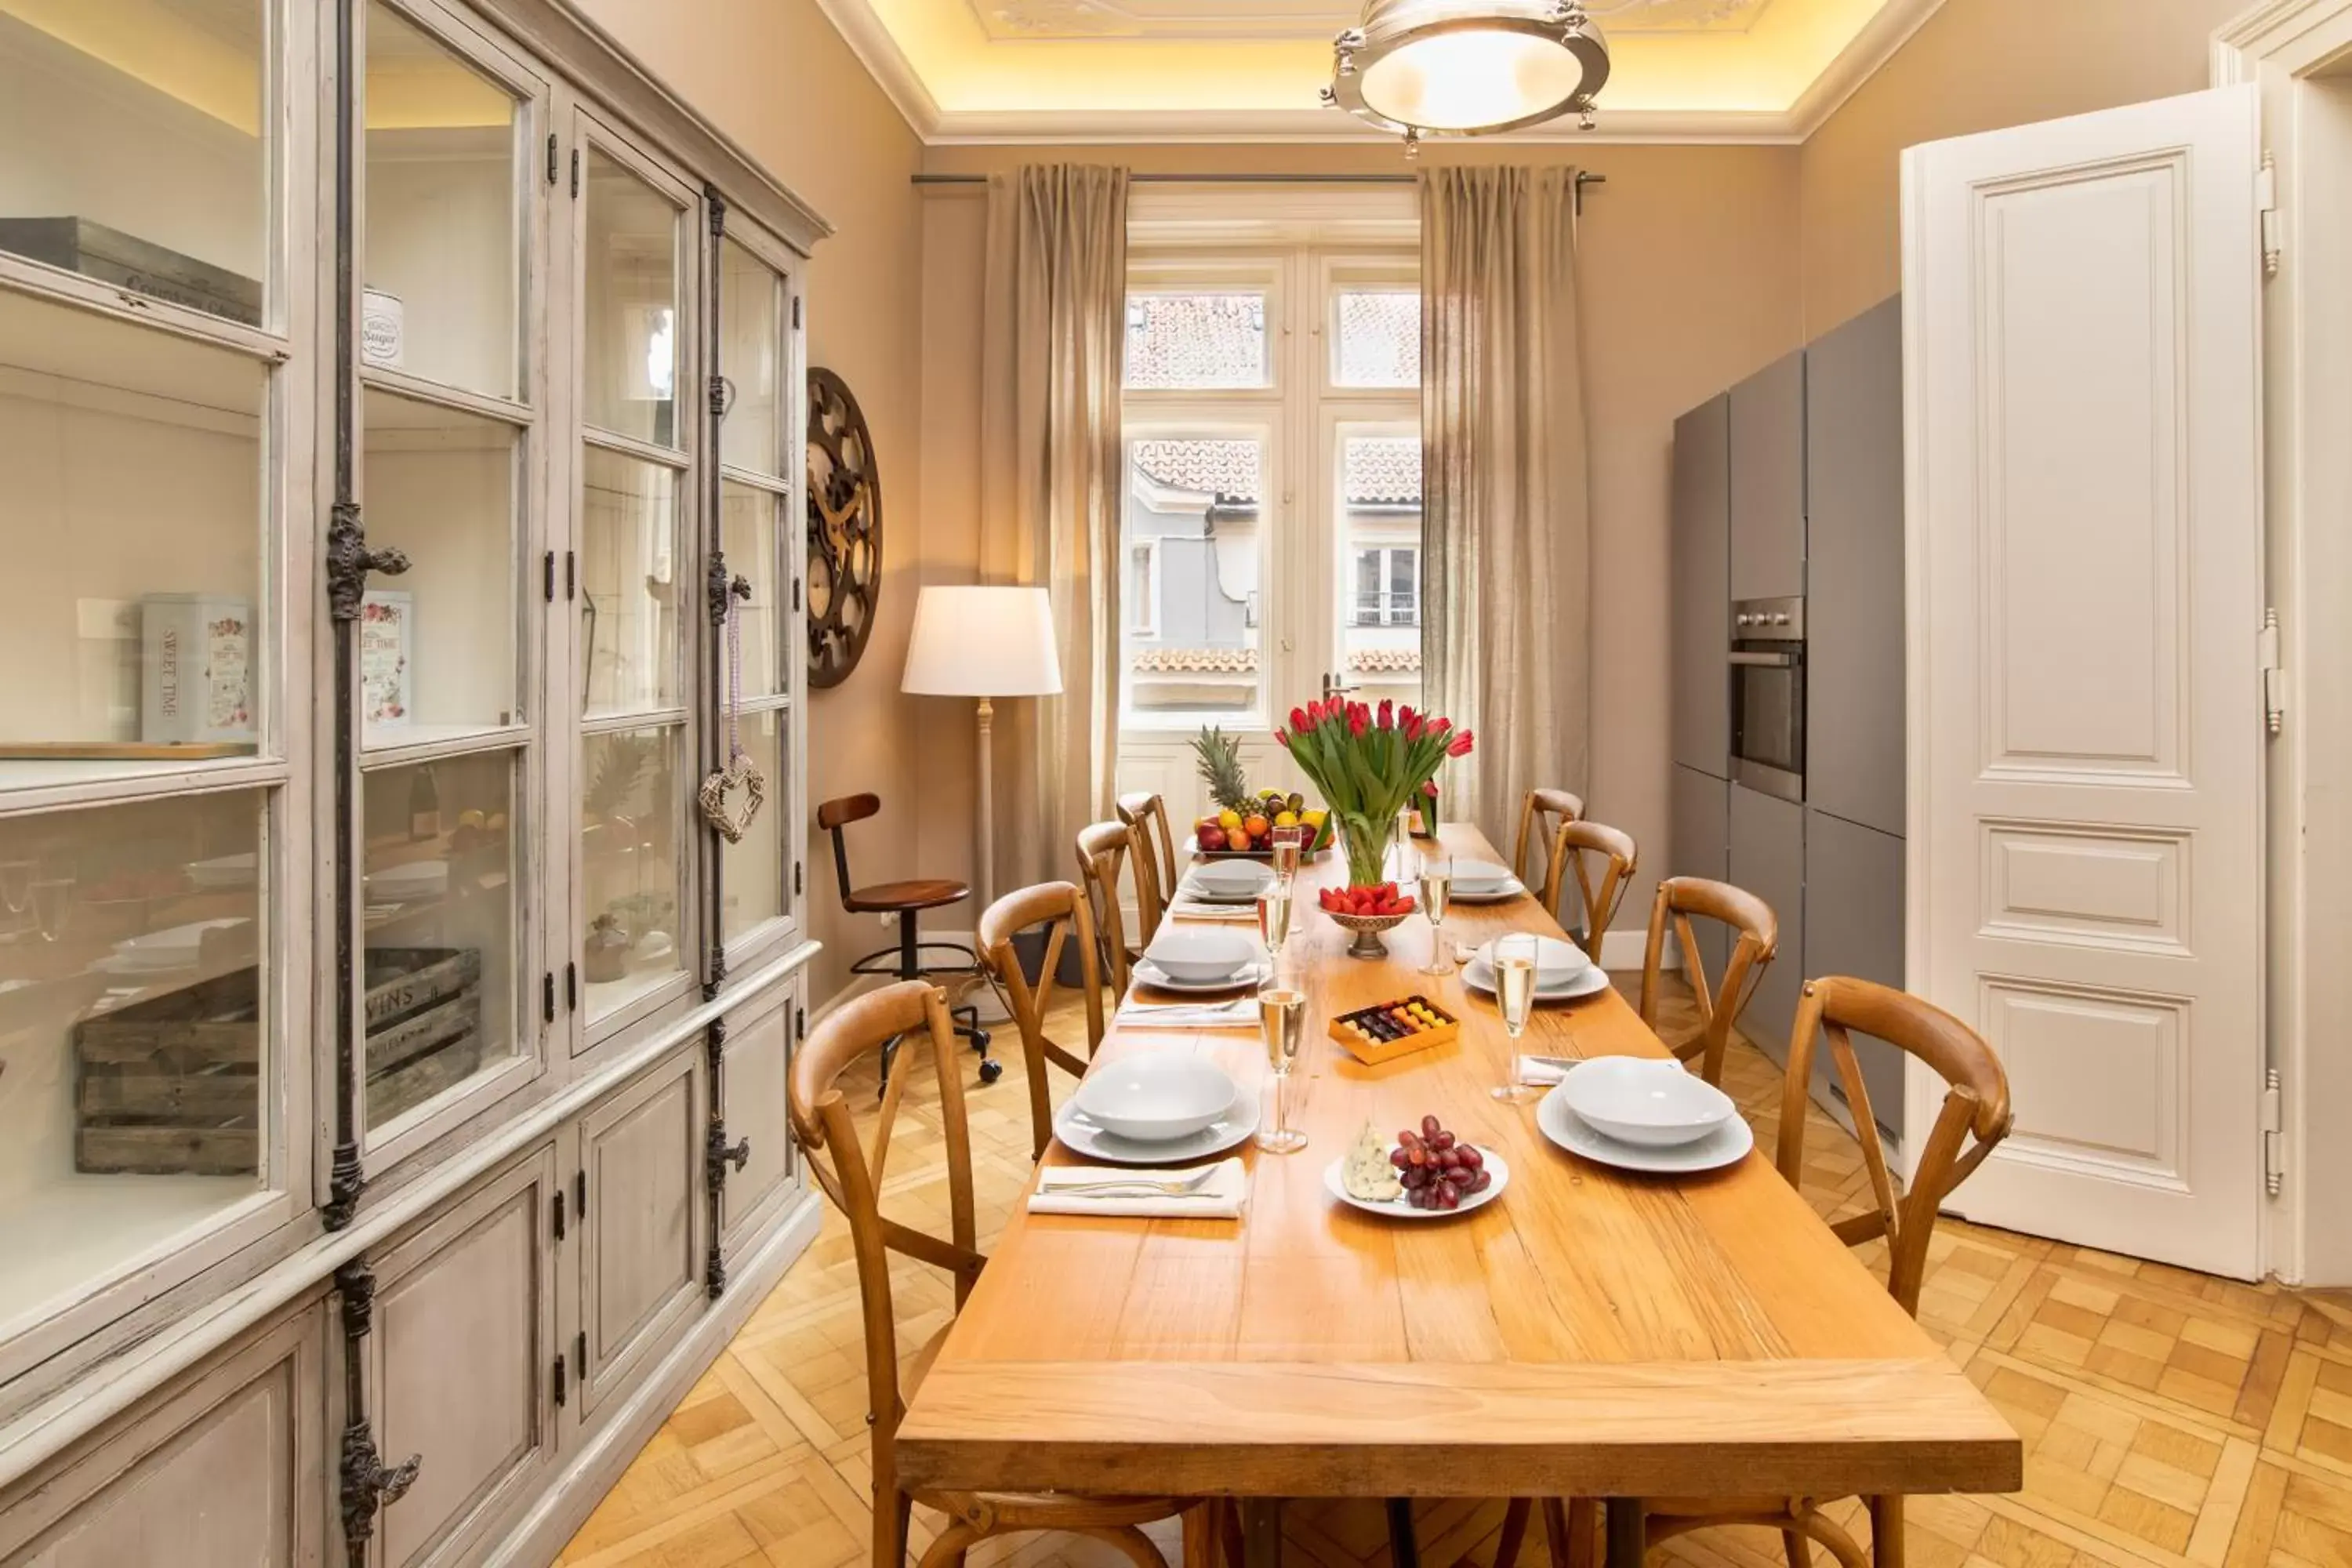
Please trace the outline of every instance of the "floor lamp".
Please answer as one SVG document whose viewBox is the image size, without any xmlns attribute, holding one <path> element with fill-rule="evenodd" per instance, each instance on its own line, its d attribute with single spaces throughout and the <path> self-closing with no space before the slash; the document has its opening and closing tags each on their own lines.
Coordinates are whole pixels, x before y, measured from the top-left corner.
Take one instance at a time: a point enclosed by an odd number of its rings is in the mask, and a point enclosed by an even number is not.
<svg viewBox="0 0 2352 1568">
<path fill-rule="evenodd" d="M 1049 597 L 1044 587 L 935 584 L 919 590 L 901 689 L 907 694 L 966 697 L 978 699 L 978 761 L 975 884 L 980 911 L 993 900 L 992 698 L 1058 695 L 1063 689 Z"/>
</svg>

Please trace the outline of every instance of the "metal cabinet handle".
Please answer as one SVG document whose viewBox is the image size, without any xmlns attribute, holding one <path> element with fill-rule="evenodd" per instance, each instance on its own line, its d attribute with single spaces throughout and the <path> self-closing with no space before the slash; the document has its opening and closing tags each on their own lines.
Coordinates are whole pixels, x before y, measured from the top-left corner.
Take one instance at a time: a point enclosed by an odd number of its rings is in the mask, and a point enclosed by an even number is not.
<svg viewBox="0 0 2352 1568">
<path fill-rule="evenodd" d="M 1728 654 L 1728 662 L 1735 667 L 1793 668 L 1799 660 L 1795 654 L 1736 651 Z"/>
</svg>

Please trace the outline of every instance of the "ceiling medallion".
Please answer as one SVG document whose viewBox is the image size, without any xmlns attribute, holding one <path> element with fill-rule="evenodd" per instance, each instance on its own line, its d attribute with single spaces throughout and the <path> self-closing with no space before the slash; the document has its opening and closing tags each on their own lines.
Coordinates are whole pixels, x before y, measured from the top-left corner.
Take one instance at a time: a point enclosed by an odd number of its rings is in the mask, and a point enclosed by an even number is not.
<svg viewBox="0 0 2352 1568">
<path fill-rule="evenodd" d="M 1379 127 L 1402 135 L 1410 156 L 1424 136 L 1465 137 L 1515 131 L 1574 113 L 1591 130 L 1593 100 L 1610 76 L 1609 46 L 1579 0 L 1370 0 L 1362 24 L 1335 39 L 1334 78 L 1321 98 Z"/>
</svg>

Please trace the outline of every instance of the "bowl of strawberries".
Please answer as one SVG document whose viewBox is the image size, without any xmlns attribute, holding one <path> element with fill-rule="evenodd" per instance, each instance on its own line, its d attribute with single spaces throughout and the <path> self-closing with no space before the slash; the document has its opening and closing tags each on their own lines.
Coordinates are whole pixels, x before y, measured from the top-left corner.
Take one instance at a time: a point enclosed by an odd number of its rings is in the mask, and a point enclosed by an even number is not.
<svg viewBox="0 0 2352 1568">
<path fill-rule="evenodd" d="M 1418 908 L 1415 900 L 1391 881 L 1323 889 L 1318 897 L 1322 910 L 1341 928 L 1354 933 L 1354 940 L 1347 951 L 1348 956 L 1370 959 L 1384 958 L 1388 954 L 1380 934 L 1399 925 Z"/>
</svg>

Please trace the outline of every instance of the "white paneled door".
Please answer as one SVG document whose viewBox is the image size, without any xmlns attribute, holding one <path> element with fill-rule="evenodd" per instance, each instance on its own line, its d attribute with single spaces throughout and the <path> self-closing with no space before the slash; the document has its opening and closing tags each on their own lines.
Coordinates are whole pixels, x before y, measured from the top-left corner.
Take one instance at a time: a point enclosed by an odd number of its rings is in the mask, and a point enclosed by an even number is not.
<svg viewBox="0 0 2352 1568">
<path fill-rule="evenodd" d="M 2263 714 L 2257 658 L 2262 597 L 2256 97 L 2246 87 L 1916 147 L 1904 160 L 1911 596 L 1909 984 L 1983 1032 L 2008 1068 L 2016 1131 L 1955 1202 L 1971 1219 L 2244 1278 L 2259 1267 Z M 1927 1127 L 1942 1084 L 1913 1065 L 1908 1125 Z"/>
</svg>

